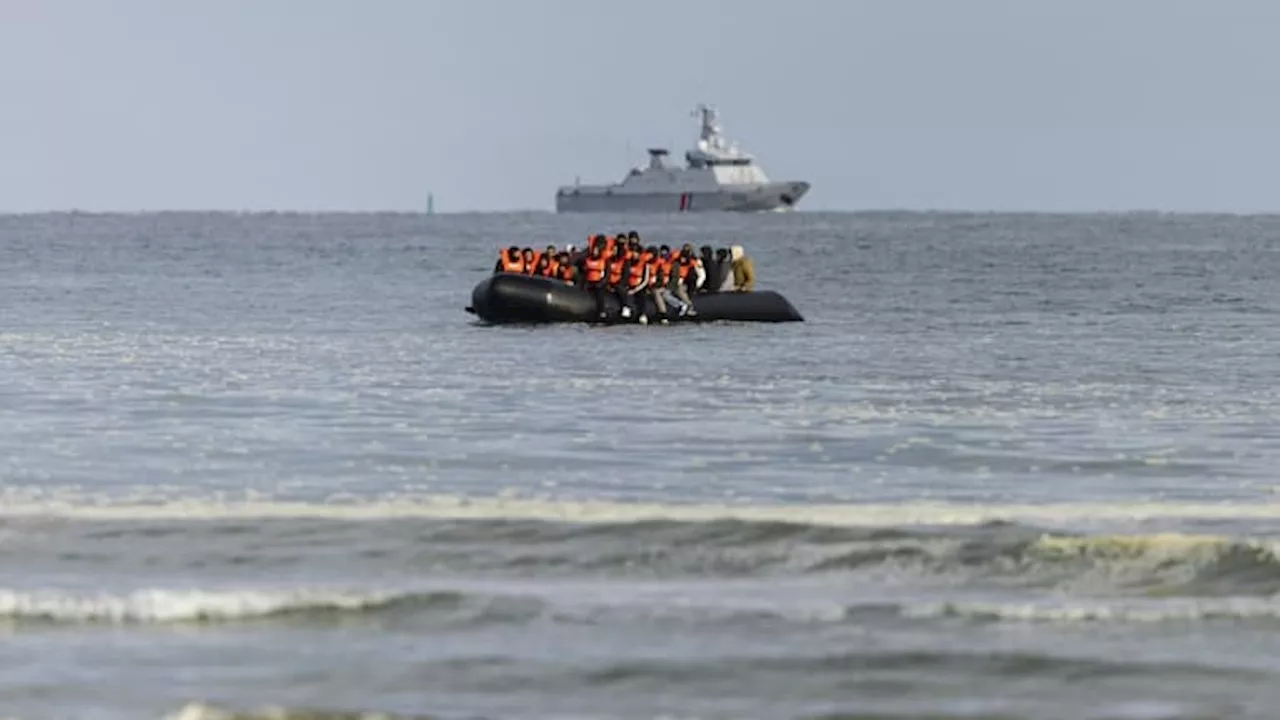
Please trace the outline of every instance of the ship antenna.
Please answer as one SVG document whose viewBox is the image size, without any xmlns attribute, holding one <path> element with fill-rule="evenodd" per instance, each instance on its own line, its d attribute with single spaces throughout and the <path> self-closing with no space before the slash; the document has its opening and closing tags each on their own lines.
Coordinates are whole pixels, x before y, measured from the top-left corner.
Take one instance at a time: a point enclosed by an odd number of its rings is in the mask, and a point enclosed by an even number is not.
<svg viewBox="0 0 1280 720">
<path fill-rule="evenodd" d="M 709 143 L 710 145 L 718 147 L 721 143 L 719 139 L 720 129 L 718 124 L 716 111 L 712 108 L 704 103 L 699 103 L 693 114 L 701 119 L 700 139 Z"/>
</svg>

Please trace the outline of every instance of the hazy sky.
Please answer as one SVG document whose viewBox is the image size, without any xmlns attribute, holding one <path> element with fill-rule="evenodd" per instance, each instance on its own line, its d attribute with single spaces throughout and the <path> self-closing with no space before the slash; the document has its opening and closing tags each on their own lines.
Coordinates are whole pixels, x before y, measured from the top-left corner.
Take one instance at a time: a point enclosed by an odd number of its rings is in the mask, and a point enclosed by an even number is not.
<svg viewBox="0 0 1280 720">
<path fill-rule="evenodd" d="M 704 100 L 719 107 L 727 134 L 756 155 L 771 178 L 814 183 L 801 209 L 1189 210 L 1280 211 L 1279 1 L 1273 0 L 919 0 L 451 0 L 0 0 L 0 211 L 189 209 L 420 210 L 434 191 L 437 210 L 551 209 L 558 184 L 616 181 L 654 145 L 668 146 L 677 162 L 696 135 L 693 105 Z"/>
</svg>

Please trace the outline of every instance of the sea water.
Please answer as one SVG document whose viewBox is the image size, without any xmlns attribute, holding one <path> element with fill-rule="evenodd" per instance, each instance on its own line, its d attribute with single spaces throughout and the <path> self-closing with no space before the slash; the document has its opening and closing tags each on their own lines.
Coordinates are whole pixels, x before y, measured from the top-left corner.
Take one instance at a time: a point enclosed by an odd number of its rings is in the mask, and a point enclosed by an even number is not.
<svg viewBox="0 0 1280 720">
<path fill-rule="evenodd" d="M 1065 719 L 1274 718 L 1280 703 L 1280 283 L 1280 218 L 1176 215 L 826 214 L 633 216 L 172 213 L 132 215 L 56 214 L 0 217 L 0 718 L 43 719 L 410 718 L 1058 718 Z M 764 287 L 784 293 L 807 319 L 788 325 L 483 327 L 463 310 L 502 246 L 583 243 L 588 233 L 636 229 L 651 244 L 744 245 Z"/>
</svg>

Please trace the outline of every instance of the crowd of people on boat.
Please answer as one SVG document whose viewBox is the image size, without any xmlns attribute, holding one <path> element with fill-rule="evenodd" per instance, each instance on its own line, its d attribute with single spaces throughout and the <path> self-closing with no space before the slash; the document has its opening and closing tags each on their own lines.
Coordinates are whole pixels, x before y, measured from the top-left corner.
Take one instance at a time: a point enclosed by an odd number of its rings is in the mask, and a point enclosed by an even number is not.
<svg viewBox="0 0 1280 720">
<path fill-rule="evenodd" d="M 741 245 L 716 249 L 704 244 L 696 253 L 691 243 L 674 250 L 666 244 L 644 246 L 636 230 L 614 235 L 597 234 L 589 237 L 585 249 L 579 251 L 571 245 L 562 250 L 551 244 L 540 252 L 528 247 L 511 246 L 501 251 L 494 269 L 494 273 L 515 273 L 553 278 L 586 289 L 594 294 L 601 318 L 605 317 L 604 300 L 607 293 L 615 293 L 621 304 L 624 318 L 635 315 L 644 323 L 642 297 L 650 296 L 664 323 L 668 305 L 675 305 L 680 315 L 697 316 L 693 296 L 702 293 L 727 292 L 751 292 L 755 286 L 754 264 Z"/>
</svg>

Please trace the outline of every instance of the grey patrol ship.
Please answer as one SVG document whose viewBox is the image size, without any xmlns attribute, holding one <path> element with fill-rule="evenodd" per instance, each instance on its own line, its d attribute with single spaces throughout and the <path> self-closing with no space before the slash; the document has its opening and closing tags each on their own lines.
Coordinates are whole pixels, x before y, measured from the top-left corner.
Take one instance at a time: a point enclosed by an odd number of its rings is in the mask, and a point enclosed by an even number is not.
<svg viewBox="0 0 1280 720">
<path fill-rule="evenodd" d="M 632 169 L 621 182 L 607 185 L 573 185 L 559 188 L 556 195 L 556 211 L 561 213 L 694 212 L 719 211 L 754 212 L 791 210 L 810 189 L 810 183 L 803 181 L 770 181 L 752 156 L 740 150 L 723 137 L 715 109 L 700 104 L 695 112 L 701 119 L 701 131 L 696 147 L 685 153 L 686 167 L 668 167 L 664 161 L 669 152 L 662 148 L 649 149 L 649 165 Z"/>
</svg>

